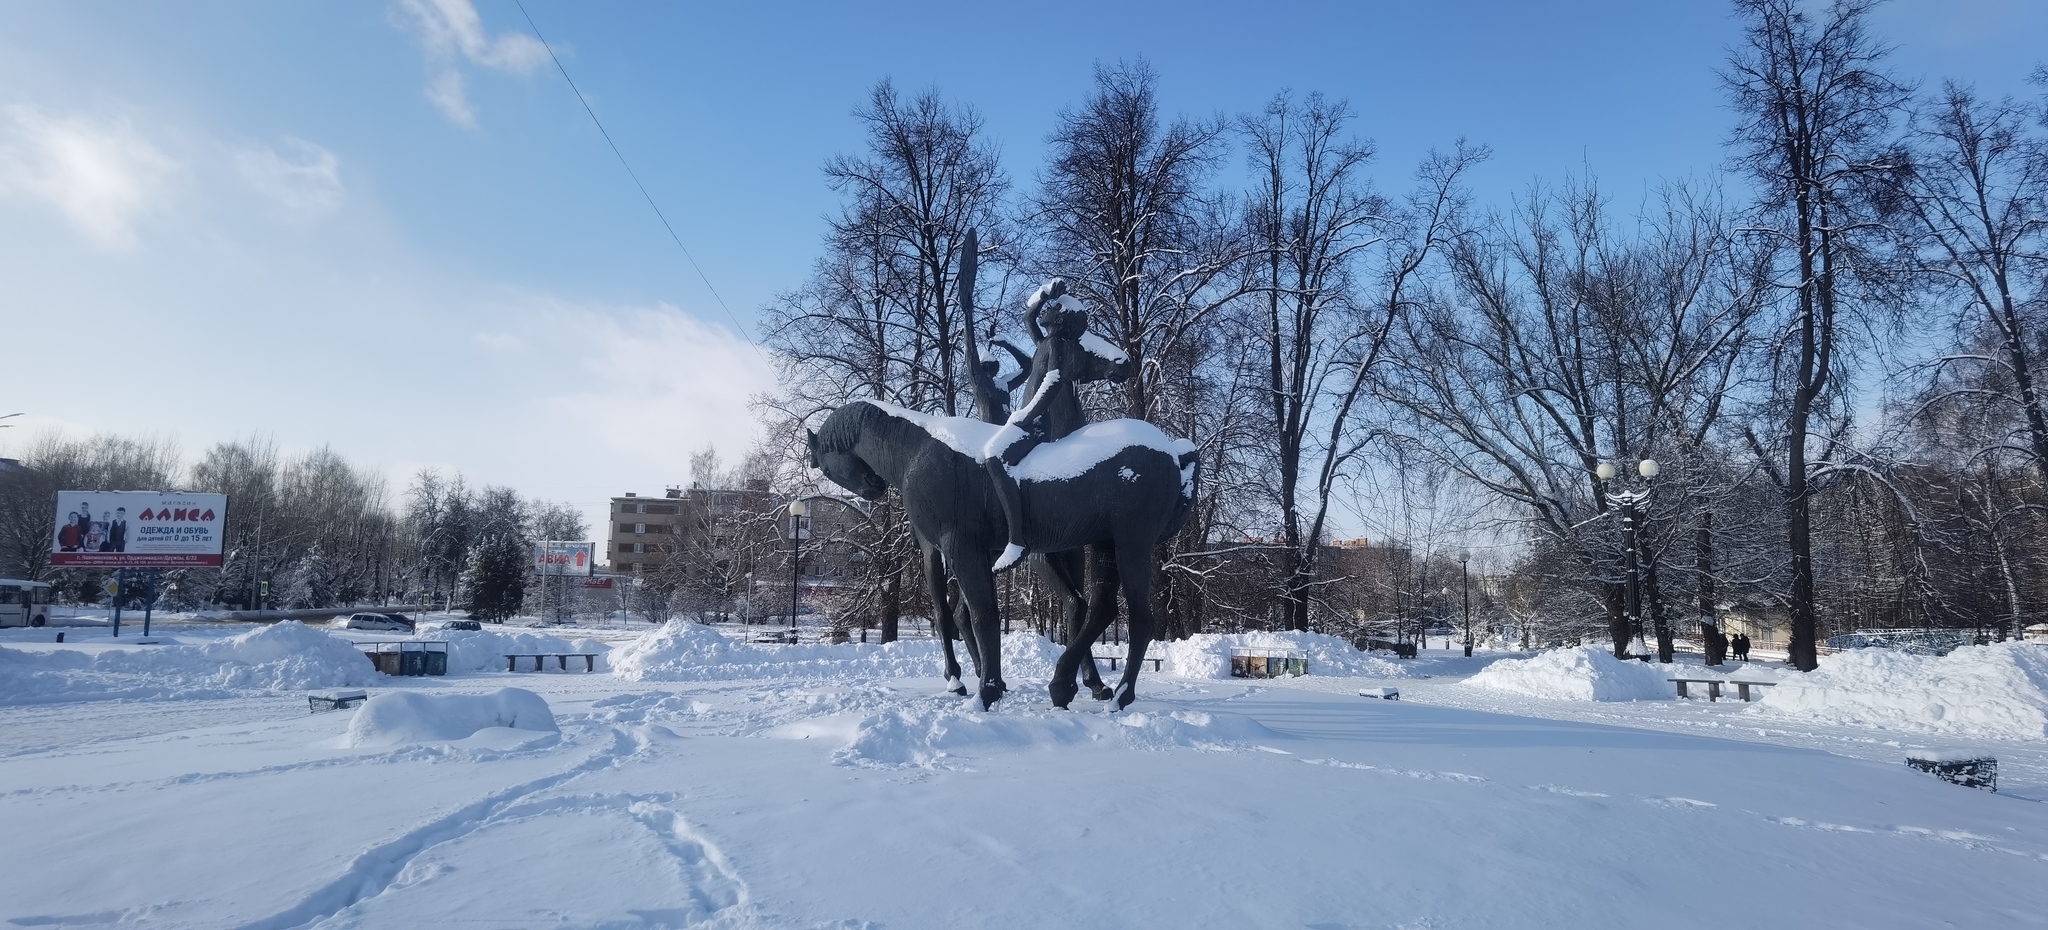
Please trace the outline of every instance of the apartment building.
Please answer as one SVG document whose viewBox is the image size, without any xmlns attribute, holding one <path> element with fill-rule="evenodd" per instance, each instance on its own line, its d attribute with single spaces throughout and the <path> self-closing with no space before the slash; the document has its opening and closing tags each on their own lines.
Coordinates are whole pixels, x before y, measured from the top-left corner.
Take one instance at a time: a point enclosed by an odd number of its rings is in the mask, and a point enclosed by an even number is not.
<svg viewBox="0 0 2048 930">
<path fill-rule="evenodd" d="M 693 522 L 686 519 L 684 502 L 676 488 L 659 498 L 642 497 L 632 491 L 611 500 L 607 553 L 612 573 L 625 575 L 645 572 L 650 565 L 659 563 L 665 554 L 673 550 L 679 538 Z"/>
</svg>

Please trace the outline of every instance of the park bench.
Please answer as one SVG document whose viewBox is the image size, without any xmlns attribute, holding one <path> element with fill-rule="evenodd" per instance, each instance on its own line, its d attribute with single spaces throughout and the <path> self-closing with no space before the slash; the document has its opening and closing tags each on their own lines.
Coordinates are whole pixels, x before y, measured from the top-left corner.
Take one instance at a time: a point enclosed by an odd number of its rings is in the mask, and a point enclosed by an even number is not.
<svg viewBox="0 0 2048 930">
<path fill-rule="evenodd" d="M 316 713 L 350 708 L 367 700 L 367 693 L 362 690 L 331 690 L 309 693 L 310 712 Z"/>
<path fill-rule="evenodd" d="M 1717 701 L 1721 694 L 1721 686 L 1731 684 L 1737 686 L 1740 699 L 1745 702 L 1752 701 L 1750 687 L 1772 687 L 1776 682 L 1726 680 L 1721 679 L 1677 678 L 1666 679 L 1675 683 L 1677 696 L 1682 699 L 1688 697 L 1688 683 L 1707 685 L 1710 702 Z"/>
<path fill-rule="evenodd" d="M 1106 661 L 1111 671 L 1118 670 L 1120 662 L 1124 660 L 1127 656 L 1119 654 L 1113 655 L 1096 654 L 1092 656 L 1099 661 Z M 1160 657 L 1149 656 L 1141 661 L 1150 662 L 1153 669 L 1159 672 L 1162 668 L 1162 661 Z"/>
<path fill-rule="evenodd" d="M 796 630 L 775 629 L 755 632 L 749 636 L 749 642 L 768 644 L 795 644 L 800 642 L 799 635 Z"/>
<path fill-rule="evenodd" d="M 533 660 L 535 673 L 543 670 L 545 657 L 557 658 L 558 670 L 567 671 L 567 658 L 578 657 L 585 659 L 586 672 L 594 672 L 594 661 L 596 654 L 590 653 L 522 653 L 518 654 L 505 654 L 508 672 L 516 672 L 519 659 L 529 658 Z"/>
<path fill-rule="evenodd" d="M 1387 700 L 1399 700 L 1400 694 L 1398 688 L 1388 687 L 1375 687 L 1371 688 L 1363 688 L 1358 691 L 1359 696 L 1377 698 Z"/>
</svg>

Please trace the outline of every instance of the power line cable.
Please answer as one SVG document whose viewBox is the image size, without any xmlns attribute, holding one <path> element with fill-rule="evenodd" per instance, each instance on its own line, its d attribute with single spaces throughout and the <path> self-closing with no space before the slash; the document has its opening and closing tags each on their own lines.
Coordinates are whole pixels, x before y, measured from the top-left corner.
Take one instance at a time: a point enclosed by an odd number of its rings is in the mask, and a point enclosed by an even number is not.
<svg viewBox="0 0 2048 930">
<path fill-rule="evenodd" d="M 772 365 L 724 300 L 682 241 L 665 215 L 639 178 L 620 148 L 610 135 L 537 26 L 521 0 L 515 0 L 515 4 L 573 92 L 619 161 L 677 246 L 730 321 L 735 324 L 735 331 L 766 364 Z"/>
</svg>

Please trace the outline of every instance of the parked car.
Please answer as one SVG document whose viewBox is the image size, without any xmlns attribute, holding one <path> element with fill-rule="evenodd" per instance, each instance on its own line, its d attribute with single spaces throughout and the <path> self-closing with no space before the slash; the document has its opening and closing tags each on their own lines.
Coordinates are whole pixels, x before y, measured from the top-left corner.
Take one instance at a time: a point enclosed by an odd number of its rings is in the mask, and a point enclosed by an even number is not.
<svg viewBox="0 0 2048 930">
<path fill-rule="evenodd" d="M 446 622 L 442 628 L 448 630 L 479 631 L 483 628 L 479 621 L 472 619 L 459 619 Z"/>
<path fill-rule="evenodd" d="M 415 628 L 414 621 L 401 615 L 369 612 L 358 612 L 348 616 L 343 625 L 345 629 L 386 631 L 413 632 Z"/>
</svg>

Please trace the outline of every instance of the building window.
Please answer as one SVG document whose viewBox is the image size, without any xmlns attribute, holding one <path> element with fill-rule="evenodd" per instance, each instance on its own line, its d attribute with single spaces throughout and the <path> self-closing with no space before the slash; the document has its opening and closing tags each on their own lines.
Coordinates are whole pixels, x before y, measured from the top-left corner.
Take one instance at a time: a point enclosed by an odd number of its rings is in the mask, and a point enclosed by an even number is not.
<svg viewBox="0 0 2048 930">
<path fill-rule="evenodd" d="M 631 550 L 636 554 L 645 554 L 645 544 L 639 543 L 634 543 Z"/>
<path fill-rule="evenodd" d="M 636 534 L 644 534 L 646 531 L 646 524 L 642 523 L 637 523 L 633 525 L 633 532 Z"/>
</svg>

